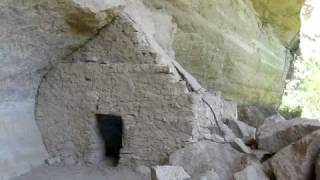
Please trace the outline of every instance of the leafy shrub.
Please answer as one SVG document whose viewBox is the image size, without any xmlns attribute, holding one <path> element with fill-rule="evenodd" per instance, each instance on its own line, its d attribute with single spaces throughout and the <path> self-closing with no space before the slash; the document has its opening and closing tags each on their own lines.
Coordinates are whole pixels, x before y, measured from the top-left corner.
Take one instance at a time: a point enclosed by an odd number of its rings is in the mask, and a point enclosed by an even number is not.
<svg viewBox="0 0 320 180">
<path fill-rule="evenodd" d="M 302 114 L 303 109 L 302 108 L 301 106 L 297 106 L 299 107 L 292 108 L 288 107 L 284 107 L 280 108 L 280 113 L 285 119 L 290 120 L 288 119 L 300 118 Z"/>
</svg>

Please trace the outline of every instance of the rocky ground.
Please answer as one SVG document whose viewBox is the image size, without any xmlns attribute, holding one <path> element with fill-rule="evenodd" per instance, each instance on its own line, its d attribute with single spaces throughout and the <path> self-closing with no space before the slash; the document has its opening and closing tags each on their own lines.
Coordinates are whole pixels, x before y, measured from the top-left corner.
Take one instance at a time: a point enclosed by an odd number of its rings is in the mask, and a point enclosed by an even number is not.
<svg viewBox="0 0 320 180">
<path fill-rule="evenodd" d="M 166 165 L 149 168 L 142 166 L 132 169 L 125 167 L 113 167 L 105 162 L 92 166 L 77 165 L 69 166 L 59 166 L 53 161 L 47 161 L 48 165 L 44 165 L 24 175 L 12 180 L 86 180 L 90 179 L 95 180 L 142 180 L 146 179 L 159 180 L 183 180 L 187 179 L 198 180 L 311 180 L 320 179 L 320 159 L 320 121 L 316 120 L 298 118 L 289 120 L 284 119 L 277 111 L 269 108 L 254 106 L 244 106 L 238 108 L 238 117 L 234 116 L 218 121 L 224 141 L 202 140 L 198 142 L 190 144 L 183 148 L 178 150 L 170 155 L 170 160 Z"/>
<path fill-rule="evenodd" d="M 116 168 L 104 163 L 100 163 L 102 164 L 91 166 L 52 166 L 44 165 L 33 170 L 28 173 L 16 178 L 11 180 L 148 180 L 150 179 L 149 175 L 144 175 L 131 169 L 124 167 L 116 167 Z"/>
<path fill-rule="evenodd" d="M 153 167 L 151 175 L 153 180 L 181 179 L 208 180 L 311 180 L 320 179 L 320 163 L 319 159 L 320 147 L 320 120 L 315 120 L 298 118 L 289 120 L 284 119 L 276 110 L 257 106 L 244 106 L 238 108 L 238 118 L 224 119 L 220 126 L 223 131 L 225 142 L 214 142 L 209 140 L 205 140 L 189 145 L 182 149 L 178 150 L 170 156 L 171 171 L 168 166 L 163 166 Z M 170 178 L 167 177 L 170 173 Z"/>
</svg>

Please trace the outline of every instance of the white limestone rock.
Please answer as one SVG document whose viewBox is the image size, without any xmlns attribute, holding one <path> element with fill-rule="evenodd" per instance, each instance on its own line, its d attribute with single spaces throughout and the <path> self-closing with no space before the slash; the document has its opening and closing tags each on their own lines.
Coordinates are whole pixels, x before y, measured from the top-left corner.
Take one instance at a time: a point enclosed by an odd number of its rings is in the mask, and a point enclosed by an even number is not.
<svg viewBox="0 0 320 180">
<path fill-rule="evenodd" d="M 173 153 L 170 157 L 170 164 L 178 166 L 182 166 L 188 174 L 190 174 L 192 178 L 196 179 L 206 175 L 208 171 L 212 171 L 216 172 L 218 177 L 220 177 L 220 180 L 228 180 L 232 178 L 232 174 L 240 170 L 241 158 L 243 154 L 234 149 L 228 144 L 221 144 L 213 142 L 207 141 L 202 141 L 192 144 L 191 144 L 182 149 L 180 149 Z"/>
<path fill-rule="evenodd" d="M 211 170 L 209 170 L 202 175 L 199 179 L 200 180 L 221 180 L 221 179 L 217 172 L 213 169 Z"/>
<path fill-rule="evenodd" d="M 251 152 L 250 148 L 246 146 L 242 140 L 238 138 L 234 138 L 236 139 L 233 139 L 230 143 L 231 146 L 239 151 L 243 153 L 250 154 Z"/>
<path fill-rule="evenodd" d="M 223 108 L 222 119 L 225 119 L 238 120 L 238 106 L 237 102 L 233 101 L 224 100 L 223 103 Z"/>
<path fill-rule="evenodd" d="M 141 174 L 146 176 L 150 176 L 151 172 L 149 167 L 142 165 L 140 165 L 136 167 L 135 170 L 137 172 Z"/>
<path fill-rule="evenodd" d="M 230 119 L 222 119 L 223 123 L 225 124 L 231 129 L 235 136 L 241 139 L 246 143 L 252 142 L 251 141 L 256 139 L 255 134 L 256 136 L 256 128 L 252 127 L 241 121 Z"/>
<path fill-rule="evenodd" d="M 262 165 L 258 163 L 254 163 L 246 167 L 242 170 L 234 174 L 234 180 L 270 180 L 264 172 L 263 169 Z"/>
<path fill-rule="evenodd" d="M 190 177 L 184 170 L 181 166 L 156 166 L 151 168 L 151 180 L 186 180 L 190 178 Z"/>
</svg>

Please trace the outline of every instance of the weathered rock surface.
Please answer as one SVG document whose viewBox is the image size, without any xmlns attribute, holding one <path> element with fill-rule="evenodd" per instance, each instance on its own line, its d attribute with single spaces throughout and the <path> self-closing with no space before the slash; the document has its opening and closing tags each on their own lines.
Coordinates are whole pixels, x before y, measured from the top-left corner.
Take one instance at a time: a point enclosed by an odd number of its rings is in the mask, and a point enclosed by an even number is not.
<svg viewBox="0 0 320 180">
<path fill-rule="evenodd" d="M 235 149 L 243 153 L 250 154 L 251 152 L 250 148 L 246 146 L 244 142 L 240 139 L 238 138 L 234 138 L 236 139 L 233 139 L 230 143 L 231 146 Z"/>
<path fill-rule="evenodd" d="M 146 176 L 151 176 L 151 169 L 149 167 L 142 165 L 138 166 L 135 168 L 135 171 Z"/>
<path fill-rule="evenodd" d="M 269 180 L 269 177 L 264 173 L 262 165 L 258 163 L 254 163 L 246 167 L 242 170 L 234 174 L 234 180 Z"/>
<path fill-rule="evenodd" d="M 320 151 L 320 132 L 319 130 L 309 134 L 303 138 L 296 142 L 286 147 L 280 151 L 269 160 L 270 165 L 273 172 L 277 180 L 311 180 L 315 179 L 314 168 L 314 164 L 316 163 L 318 155 Z"/>
<path fill-rule="evenodd" d="M 221 180 L 220 176 L 218 174 L 215 170 L 210 170 L 208 171 L 202 175 L 199 179 L 200 180 Z"/>
<path fill-rule="evenodd" d="M 262 125 L 267 117 L 277 114 L 276 110 L 274 108 L 261 106 L 247 105 L 240 105 L 238 108 L 238 117 L 240 121 L 244 122 L 249 125 L 254 127 L 257 128 Z"/>
<path fill-rule="evenodd" d="M 151 180 L 185 180 L 190 178 L 190 177 L 184 170 L 181 166 L 154 166 L 156 167 L 152 167 L 151 172 Z"/>
<path fill-rule="evenodd" d="M 270 26 L 263 26 L 259 19 L 255 17 L 256 13 L 250 1 L 235 0 L 215 1 L 173 0 L 144 0 L 145 3 L 151 7 L 164 10 L 173 15 L 174 20 L 177 24 L 177 30 L 174 41 L 174 49 L 178 63 L 179 62 L 200 81 L 202 85 L 210 89 L 222 91 L 226 97 L 242 101 L 253 102 L 262 102 L 272 104 L 279 102 L 283 87 L 285 75 L 278 72 L 286 72 L 288 60 L 285 60 L 285 49 Z"/>
<path fill-rule="evenodd" d="M 228 180 L 232 178 L 232 174 L 240 170 L 241 157 L 243 154 L 234 149 L 228 144 L 221 144 L 213 142 L 207 141 L 202 141 L 186 146 L 185 148 L 175 151 L 170 157 L 170 163 L 173 165 L 182 166 L 185 170 L 191 177 L 196 179 L 206 175 L 205 174 L 209 171 L 213 171 L 216 172 L 218 177 L 222 180 Z"/>
<path fill-rule="evenodd" d="M 223 112 L 223 99 L 220 92 L 216 92 L 212 93 L 203 93 L 200 100 L 203 101 L 199 104 L 200 106 L 195 110 L 195 115 L 198 120 L 195 124 L 194 135 L 195 133 L 195 139 L 202 140 L 212 140 L 216 142 L 223 142 L 234 139 L 236 137 L 230 128 L 225 125 L 221 120 L 221 119 Z"/>
<path fill-rule="evenodd" d="M 37 100 L 36 118 L 47 149 L 52 156 L 60 156 L 63 161 L 70 159 L 74 162 L 81 161 L 95 163 L 103 158 L 103 144 L 97 133 L 95 114 L 116 114 L 121 116 L 125 125 L 123 138 L 125 142 L 120 154 L 120 163 L 128 165 L 153 165 L 167 162 L 169 154 L 191 142 L 210 136 L 209 138 L 218 134 L 212 129 L 218 129 L 216 123 L 220 121 L 223 107 L 223 97 L 209 93 L 196 93 L 190 89 L 189 83 L 184 73 L 176 65 L 168 54 L 171 49 L 163 49 L 153 35 L 158 30 L 145 26 L 136 26 L 148 22 L 152 25 L 153 20 L 160 19 L 168 25 L 171 20 L 168 16 L 161 14 L 153 17 L 151 12 L 142 9 L 142 14 L 136 14 L 135 9 L 141 9 L 140 5 L 134 4 L 129 6 L 106 27 L 100 31 L 96 38 L 91 40 L 75 52 L 69 56 L 72 62 L 59 63 L 47 73 L 40 86 Z M 203 98 L 210 102 L 205 105 Z M 217 115 L 217 121 L 215 121 L 214 115 Z M 210 109 L 212 105 L 214 114 Z M 183 74 L 183 79 L 179 74 Z"/>
<path fill-rule="evenodd" d="M 315 130 L 320 129 L 320 122 L 316 120 L 303 119 L 297 118 L 299 119 L 296 119 L 285 121 L 272 122 L 268 121 L 258 129 L 257 134 L 257 136 L 258 148 L 261 149 L 274 153 L 285 147 L 290 144 L 296 141 Z"/>
<path fill-rule="evenodd" d="M 234 101 L 230 101 L 224 100 L 223 103 L 223 108 L 222 106 L 223 112 L 221 118 L 223 119 L 238 120 L 238 112 L 237 107 L 238 109 L 238 103 Z"/>
<path fill-rule="evenodd" d="M 320 156 L 319 154 L 316 162 L 315 167 L 316 180 L 320 180 Z"/>
<path fill-rule="evenodd" d="M 275 0 L 251 0 L 251 1 L 261 20 L 264 25 L 271 25 L 275 30 L 278 36 L 287 48 L 290 44 L 295 35 L 299 32 L 300 28 L 300 18 L 299 16 L 301 8 L 305 0 L 295 0 L 288 2 L 289 1 Z"/>
<path fill-rule="evenodd" d="M 9 1 L 5 0 L 0 2 L 0 61 L 1 65 L 0 70 L 0 144 L 0 180 L 7 179 L 25 172 L 43 163 L 48 158 L 48 154 L 42 142 L 41 136 L 34 120 L 35 99 L 36 93 L 38 87 L 42 76 L 51 65 L 63 59 L 93 36 L 98 30 L 111 21 L 116 13 L 110 13 L 119 7 L 120 1 L 98 3 L 102 0 L 95 0 L 90 2 L 65 0 L 59 1 L 53 0 L 26 0 L 15 0 Z"/>
<path fill-rule="evenodd" d="M 257 149 L 253 149 L 252 151 L 251 149 L 251 152 L 259 161 L 263 162 L 268 159 L 272 157 L 272 154 L 269 152 L 262 150 Z"/>
<path fill-rule="evenodd" d="M 256 133 L 256 128 L 252 127 L 241 121 L 229 119 L 222 119 L 223 123 L 225 124 L 231 129 L 235 136 L 236 136 L 241 139 L 246 143 L 250 142 L 251 141 L 256 139 L 255 135 Z"/>
<path fill-rule="evenodd" d="M 288 121 L 279 113 L 277 113 L 268 117 L 264 120 L 263 125 L 270 124 L 274 124 L 280 122 L 280 123 L 286 121 Z"/>
<path fill-rule="evenodd" d="M 76 62 L 78 63 L 61 63 L 47 75 L 41 84 L 39 91 L 36 115 L 37 122 L 47 149 L 51 156 L 59 156 L 66 164 L 68 159 L 73 159 L 74 162 L 83 162 L 96 163 L 103 159 L 104 149 L 102 140 L 97 129 L 96 114 L 115 114 L 122 117 L 124 134 L 123 135 L 124 144 L 120 154 L 120 163 L 128 165 L 153 165 L 166 162 L 169 154 L 182 147 L 192 139 L 195 119 L 193 115 L 193 109 L 197 102 L 195 96 L 187 91 L 184 83 L 175 79 L 167 66 L 148 64 L 105 64 Z"/>
</svg>

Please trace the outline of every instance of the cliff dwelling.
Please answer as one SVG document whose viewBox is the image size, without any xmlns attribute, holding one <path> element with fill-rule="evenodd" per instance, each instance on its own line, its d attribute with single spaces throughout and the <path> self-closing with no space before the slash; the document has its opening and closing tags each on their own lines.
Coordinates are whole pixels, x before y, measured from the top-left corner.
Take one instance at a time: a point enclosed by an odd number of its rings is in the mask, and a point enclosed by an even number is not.
<svg viewBox="0 0 320 180">
<path fill-rule="evenodd" d="M 113 131 L 112 127 L 106 127 L 107 123 L 101 120 L 112 121 L 118 119 L 121 126 L 121 147 L 118 155 L 112 154 L 120 164 L 132 166 L 141 165 L 154 165 L 168 162 L 169 154 L 189 143 L 196 141 L 200 137 L 199 132 L 211 125 L 209 119 L 212 115 L 200 99 L 204 94 L 195 92 L 189 89 L 186 81 L 182 80 L 173 64 L 155 63 L 160 55 L 153 52 L 153 47 L 147 44 L 135 44 L 149 38 L 133 26 L 129 26 L 130 19 L 124 16 L 118 16 L 109 27 L 101 31 L 97 37 L 70 56 L 71 61 L 56 64 L 45 76 L 42 81 L 38 92 L 36 110 L 36 119 L 46 147 L 50 155 L 59 159 L 63 162 L 97 163 L 104 159 L 108 149 L 108 145 L 116 142 L 107 142 L 109 140 L 108 134 L 101 134 L 101 130 Z M 118 49 L 112 49 L 121 45 L 123 53 L 118 54 Z M 120 141 L 120 134 L 115 141 Z M 93 52 L 96 59 L 92 61 Z M 201 115 L 200 111 L 208 111 Z M 120 30 L 126 27 L 125 31 Z M 120 142 L 116 146 L 120 147 Z"/>
<path fill-rule="evenodd" d="M 317 58 L 305 58 L 307 52 L 309 57 L 319 53 L 319 30 L 312 27 L 311 21 L 318 22 L 320 3 L 316 0 L 296 1 L 273 0 L 89 0 L 11 0 L 0 2 L 0 180 L 167 180 L 312 180 L 320 177 L 320 121 L 301 115 L 314 113 L 299 109 L 281 109 L 284 101 L 291 103 L 295 94 L 294 87 L 311 87 L 313 94 L 307 97 L 313 101 L 295 99 L 297 105 L 309 105 L 316 107 L 319 87 L 299 77 L 319 78 L 320 67 Z"/>
</svg>

